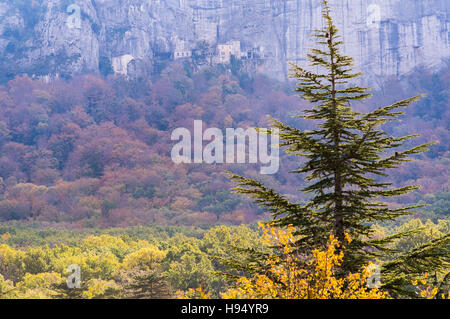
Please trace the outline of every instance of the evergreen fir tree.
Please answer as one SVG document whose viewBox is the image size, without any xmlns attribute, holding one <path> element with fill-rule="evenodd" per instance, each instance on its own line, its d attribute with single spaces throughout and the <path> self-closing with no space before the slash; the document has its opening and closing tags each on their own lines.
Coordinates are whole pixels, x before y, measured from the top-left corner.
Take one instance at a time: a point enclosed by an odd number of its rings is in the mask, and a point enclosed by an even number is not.
<svg viewBox="0 0 450 319">
<path fill-rule="evenodd" d="M 169 298 L 171 295 L 169 287 L 167 282 L 167 278 L 158 270 L 144 271 L 139 270 L 135 270 L 128 275 L 131 279 L 125 288 L 127 295 L 134 299 L 162 299 Z"/>
<path fill-rule="evenodd" d="M 233 190 L 254 198 L 255 202 L 272 213 L 275 225 L 281 227 L 292 225 L 296 227 L 299 238 L 297 245 L 300 252 L 307 254 L 313 249 L 324 248 L 330 234 L 335 234 L 341 243 L 346 243 L 347 234 L 352 240 L 345 248 L 345 257 L 342 267 L 342 272 L 357 271 L 370 260 L 392 256 L 396 253 L 388 249 L 388 243 L 406 234 L 399 234 L 379 240 L 370 239 L 372 231 L 371 223 L 389 221 L 408 214 L 418 205 L 394 209 L 384 202 L 378 202 L 378 198 L 399 196 L 418 189 L 415 185 L 396 188 L 387 182 L 379 182 L 377 176 L 387 177 L 386 171 L 411 160 L 410 155 L 423 153 L 432 142 L 404 150 L 394 150 L 418 135 L 398 137 L 389 136 L 381 127 L 385 123 L 396 121 L 406 107 L 419 99 L 420 95 L 366 113 L 354 111 L 352 102 L 365 100 L 371 96 L 367 88 L 350 84 L 361 74 L 352 72 L 353 59 L 342 54 L 340 50 L 342 42 L 331 17 L 328 2 L 323 0 L 324 29 L 315 31 L 318 46 L 307 55 L 314 73 L 292 63 L 292 77 L 297 80 L 297 91 L 300 97 L 310 102 L 313 106 L 298 117 L 318 122 L 315 130 L 303 131 L 273 119 L 273 127 L 280 131 L 281 145 L 289 155 L 304 157 L 307 161 L 292 173 L 305 174 L 310 184 L 301 190 L 311 194 L 311 198 L 305 206 L 293 202 L 255 180 L 231 174 L 239 186 Z M 428 267 L 420 267 L 420 254 L 414 259 L 409 259 L 408 275 L 395 262 L 386 266 L 386 290 L 406 284 L 405 280 L 394 282 L 393 275 L 404 274 L 405 278 L 417 275 Z M 434 243 L 427 256 L 430 268 L 442 270 L 448 258 L 449 237 Z"/>
</svg>

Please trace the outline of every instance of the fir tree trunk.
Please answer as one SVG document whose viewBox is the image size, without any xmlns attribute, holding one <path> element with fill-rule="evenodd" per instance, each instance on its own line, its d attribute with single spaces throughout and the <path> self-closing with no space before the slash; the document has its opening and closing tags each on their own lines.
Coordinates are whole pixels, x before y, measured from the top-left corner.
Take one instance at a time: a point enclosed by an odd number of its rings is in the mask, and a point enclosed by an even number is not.
<svg viewBox="0 0 450 319">
<path fill-rule="evenodd" d="M 340 131 L 336 96 L 336 84 L 335 63 L 335 59 L 333 49 L 333 39 L 331 33 L 328 42 L 330 52 L 331 78 L 332 105 L 334 118 L 333 121 L 334 135 L 333 139 L 334 141 L 335 157 L 334 162 L 335 160 L 334 181 L 335 179 L 334 188 L 335 202 L 334 206 L 335 224 L 335 233 L 338 240 L 343 243 L 345 239 L 343 210 L 342 191 L 343 189 L 340 166 L 341 165 L 340 158 L 340 135 L 339 131 Z"/>
</svg>

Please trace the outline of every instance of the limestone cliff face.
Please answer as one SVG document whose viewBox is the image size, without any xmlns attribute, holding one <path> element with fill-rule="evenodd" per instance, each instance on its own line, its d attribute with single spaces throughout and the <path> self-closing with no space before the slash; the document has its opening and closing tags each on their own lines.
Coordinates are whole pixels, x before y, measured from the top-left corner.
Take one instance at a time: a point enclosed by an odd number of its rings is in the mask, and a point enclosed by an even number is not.
<svg viewBox="0 0 450 319">
<path fill-rule="evenodd" d="M 23 72 L 38 76 L 66 76 L 83 72 L 106 72 L 111 68 L 115 73 L 125 75 L 131 72 L 149 71 L 158 60 L 189 57 L 202 40 L 206 40 L 212 51 L 211 63 L 227 62 L 230 53 L 236 55 L 234 45 L 226 54 L 226 44 L 240 42 L 240 58 L 254 61 L 255 68 L 280 79 L 286 78 L 288 60 L 303 64 L 305 55 L 314 43 L 311 32 L 322 25 L 320 0 L 7 0 L 0 0 L 0 71 L 5 74 L 1 77 Z M 390 75 L 400 76 L 417 66 L 438 67 L 449 54 L 449 0 L 330 0 L 336 22 L 345 42 L 345 52 L 355 58 L 358 69 L 366 72 L 373 84 Z"/>
</svg>

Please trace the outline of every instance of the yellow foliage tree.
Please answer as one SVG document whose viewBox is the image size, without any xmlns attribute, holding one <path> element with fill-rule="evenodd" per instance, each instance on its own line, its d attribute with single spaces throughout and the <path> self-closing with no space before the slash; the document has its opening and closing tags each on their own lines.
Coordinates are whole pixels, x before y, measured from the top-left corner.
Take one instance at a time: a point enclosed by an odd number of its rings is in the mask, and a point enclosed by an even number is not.
<svg viewBox="0 0 450 319">
<path fill-rule="evenodd" d="M 336 276 L 343 259 L 343 253 L 339 249 L 340 244 L 334 236 L 330 236 L 328 247 L 326 251 L 315 250 L 311 259 L 306 261 L 307 269 L 303 269 L 300 265 L 305 265 L 305 256 L 301 256 L 293 246 L 294 240 L 294 227 L 283 230 L 260 224 L 264 237 L 268 244 L 281 248 L 282 254 L 272 254 L 268 260 L 268 271 L 264 274 L 257 274 L 250 278 L 242 277 L 237 280 L 236 285 L 221 295 L 226 299 L 383 299 L 389 297 L 376 288 L 369 288 L 367 282 L 371 275 L 371 265 L 367 266 L 358 273 L 350 273 L 345 276 Z M 346 241 L 350 241 L 348 235 Z"/>
<path fill-rule="evenodd" d="M 182 290 L 177 291 L 175 295 L 177 299 L 199 299 L 197 300 L 206 299 L 211 299 L 211 294 L 208 293 L 201 287 L 195 289 L 191 288 L 186 291 L 180 291 Z"/>
<path fill-rule="evenodd" d="M 423 274 L 423 279 L 419 280 L 413 280 L 412 283 L 416 290 L 418 295 L 422 298 L 425 299 L 450 299 L 450 291 L 448 291 L 448 294 L 444 293 L 440 294 L 437 287 L 433 287 L 432 280 L 429 279 L 428 273 Z"/>
<path fill-rule="evenodd" d="M 65 280 L 60 274 L 52 272 L 45 273 L 33 274 L 27 273 L 24 277 L 22 281 L 17 284 L 17 298 L 24 299 L 50 299 L 55 298 L 56 294 L 53 290 L 53 286 L 58 284 L 62 284 Z"/>
<path fill-rule="evenodd" d="M 121 287 L 118 284 L 111 280 L 108 281 L 99 279 L 92 279 L 87 282 L 87 290 L 82 292 L 82 298 L 87 299 L 97 299 L 114 298 L 120 295 L 121 291 Z"/>
<path fill-rule="evenodd" d="M 144 247 L 137 251 L 126 256 L 123 262 L 122 267 L 126 269 L 132 269 L 136 268 L 138 269 L 147 271 L 155 269 L 162 262 L 166 255 L 167 252 L 159 250 L 159 248 L 155 246 L 148 247 Z"/>
<path fill-rule="evenodd" d="M 12 282 L 8 280 L 5 280 L 3 276 L 0 273 L 0 299 L 9 299 L 13 297 L 13 293 L 15 292 L 15 288 Z"/>
</svg>

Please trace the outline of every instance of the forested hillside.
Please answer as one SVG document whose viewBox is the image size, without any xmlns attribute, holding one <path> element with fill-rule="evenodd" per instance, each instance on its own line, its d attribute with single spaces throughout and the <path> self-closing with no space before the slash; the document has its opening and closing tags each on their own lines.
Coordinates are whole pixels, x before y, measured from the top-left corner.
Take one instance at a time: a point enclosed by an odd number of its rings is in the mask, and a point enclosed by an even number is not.
<svg viewBox="0 0 450 319">
<path fill-rule="evenodd" d="M 217 226 L 207 230 L 194 227 L 146 227 L 116 228 L 104 230 L 86 229 L 82 230 L 46 229 L 37 226 L 27 227 L 15 223 L 10 226 L 0 226 L 0 298 L 166 298 L 173 298 L 182 296 L 195 298 L 201 295 L 218 298 L 230 288 L 229 280 L 221 274 L 227 270 L 219 260 L 232 254 L 237 258 L 246 259 L 245 252 L 237 256 L 235 248 L 271 251 L 257 227 L 240 226 L 236 227 Z M 421 223 L 417 218 L 399 227 L 387 227 L 375 226 L 375 237 L 382 237 L 403 231 L 422 229 L 419 233 L 404 239 L 391 246 L 404 253 L 450 232 L 450 223 L 446 221 Z M 72 264 L 80 265 L 83 284 L 81 289 L 72 291 L 66 287 L 67 267 Z M 419 283 L 420 290 L 428 285 Z"/>
<path fill-rule="evenodd" d="M 206 127 L 268 127 L 267 114 L 307 130 L 312 124 L 304 120 L 291 118 L 307 105 L 292 94 L 293 83 L 279 83 L 261 76 L 250 76 L 239 71 L 239 62 L 233 61 L 229 69 L 219 66 L 194 73 L 188 64 L 174 63 L 167 65 L 157 78 L 131 81 L 87 75 L 47 83 L 24 76 L 18 76 L 0 89 L 0 221 L 14 220 L 31 221 L 86 227 L 126 226 L 153 223 L 171 225 L 211 225 L 218 222 L 236 224 L 250 222 L 264 218 L 262 211 L 241 197 L 230 193 L 230 183 L 223 171 L 228 170 L 247 176 L 256 176 L 260 167 L 255 165 L 174 165 L 169 156 L 174 142 L 169 141 L 171 132 L 178 127 L 192 128 L 194 120 L 203 120 Z M 430 151 L 390 173 L 389 179 L 398 187 L 408 183 L 416 183 L 422 186 L 421 190 L 399 199 L 394 205 L 408 203 L 426 203 L 431 206 L 418 209 L 418 217 L 430 218 L 434 220 L 448 218 L 449 214 L 449 96 L 447 83 L 450 79 L 450 67 L 436 74 L 421 69 L 401 80 L 387 80 L 368 102 L 355 106 L 364 112 L 422 91 L 427 97 L 413 105 L 402 120 L 385 128 L 395 136 L 418 133 L 422 135 L 418 142 L 439 141 Z M 265 183 L 278 187 L 289 197 L 301 201 L 307 198 L 296 190 L 304 182 L 288 172 L 295 168 L 291 158 L 282 157 L 280 173 L 263 177 Z"/>
<path fill-rule="evenodd" d="M 349 20 L 339 3 L 315 2 L 314 25 L 321 25 L 303 40 L 305 29 L 287 19 L 293 3 L 302 14 L 301 1 L 284 2 L 268 21 L 275 29 L 281 17 L 284 36 L 277 36 L 281 49 L 271 44 L 276 53 L 232 39 L 232 33 L 221 34 L 226 24 L 200 13 L 180 1 L 178 14 L 194 22 L 194 30 L 179 24 L 193 39 L 157 36 L 160 23 L 165 34 L 174 23 L 167 3 L 102 5 L 89 1 L 82 8 L 75 3 L 62 12 L 66 4 L 42 6 L 40 2 L 14 1 L 20 12 L 0 1 L 0 19 L 8 14 L 3 37 L 16 39 L 6 47 L 8 72 L 0 76 L 0 299 L 424 299 L 450 299 L 450 185 L 449 181 L 450 61 L 443 58 L 437 35 L 445 34 L 440 13 L 438 22 L 416 6 L 411 10 L 420 15 L 421 28 L 414 24 L 414 36 L 399 24 L 385 21 L 377 4 L 367 7 L 367 22 L 359 22 L 349 30 Z M 169 306 L 175 313 L 213 316 L 216 306 L 191 306 L 191 300 L 179 309 Z M 84 52 L 74 55 L 75 68 L 63 63 L 60 43 Z M 237 313 L 272 315 L 266 302 L 258 305 L 259 312 L 246 311 L 257 304 L 248 301 Z M 127 52 L 112 35 L 116 31 L 151 64 Z M 191 50 L 192 40 L 208 30 L 216 34 L 214 49 L 205 38 Z M 358 44 L 386 55 L 366 54 L 372 63 L 356 63 L 365 53 L 354 44 L 356 30 Z M 37 69 L 51 68 L 49 72 L 24 71 L 49 52 L 51 58 L 40 61 Z M 430 60 L 424 42 L 432 39 L 436 52 Z M 129 20 L 112 33 L 108 26 L 127 16 Z M 68 17 L 69 34 L 53 28 Z M 385 78 L 372 89 L 363 85 L 379 80 L 380 73 L 397 75 Z M 344 24 L 343 33 L 338 30 L 333 11 L 342 12 L 338 24 Z M 223 4 L 209 1 L 207 11 L 221 9 Z M 276 61 L 282 61 L 283 81 L 276 74 Z M 107 55 L 99 43 L 107 43 L 114 52 Z M 83 45 L 69 39 L 75 34 L 82 35 Z M 35 34 L 45 43 L 36 52 Z M 292 48 L 296 48 L 294 63 L 287 63 Z M 23 34 L 17 26 L 32 19 Z M 230 304 L 223 303 L 225 311 L 229 315 Z M 122 27 L 133 21 L 133 30 Z M 422 28 L 431 31 L 425 37 Z"/>
</svg>

